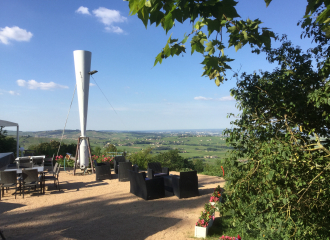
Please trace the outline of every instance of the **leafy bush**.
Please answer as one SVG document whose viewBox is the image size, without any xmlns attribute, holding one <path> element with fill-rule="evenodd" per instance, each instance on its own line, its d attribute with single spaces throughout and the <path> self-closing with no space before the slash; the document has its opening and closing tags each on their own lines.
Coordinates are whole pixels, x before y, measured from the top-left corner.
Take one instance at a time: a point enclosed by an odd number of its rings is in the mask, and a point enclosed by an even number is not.
<svg viewBox="0 0 330 240">
<path fill-rule="evenodd" d="M 330 233 L 330 220 L 329 216 L 330 208 L 330 167 L 329 155 L 330 118 L 329 91 L 320 96 L 317 92 L 325 87 L 329 89 L 328 75 L 324 76 L 322 71 L 318 72 L 312 65 L 311 55 L 302 53 L 301 49 L 292 47 L 289 42 L 284 42 L 280 48 L 268 51 L 268 60 L 279 62 L 279 67 L 272 72 L 262 72 L 253 75 L 243 74 L 232 94 L 237 100 L 239 109 L 243 114 L 232 123 L 236 126 L 224 133 L 231 135 L 226 139 L 234 148 L 224 163 L 226 184 L 226 201 L 222 209 L 231 213 L 232 224 L 241 232 L 245 232 L 254 239 L 329 239 Z M 327 140 L 321 141 L 320 136 L 324 136 Z M 239 160 L 246 156 L 246 161 Z"/>
<path fill-rule="evenodd" d="M 162 166 L 167 167 L 172 171 L 179 171 L 184 168 L 193 168 L 193 165 L 186 159 L 179 155 L 179 153 L 178 149 L 173 149 L 175 150 L 170 150 L 166 152 L 162 153 L 159 154 L 153 157 L 152 160 L 154 162 L 160 162 Z"/>
<path fill-rule="evenodd" d="M 16 148 L 17 146 L 16 139 L 15 139 L 12 137 L 8 137 L 7 135 L 7 131 L 3 130 L 3 127 L 0 126 L 0 152 L 12 152 L 16 154 Z"/>
<path fill-rule="evenodd" d="M 193 161 L 193 169 L 197 171 L 199 173 L 203 172 L 204 170 L 204 163 L 202 159 L 196 159 L 194 160 Z"/>
<path fill-rule="evenodd" d="M 57 155 L 58 148 L 60 144 L 60 142 L 56 141 L 51 141 L 48 143 L 41 143 L 37 145 L 31 145 L 29 148 L 29 150 L 34 150 L 35 154 L 40 155 L 53 156 L 53 154 Z M 74 156 L 75 156 L 77 145 L 75 144 L 68 144 L 62 143 L 58 155 L 62 155 L 65 156 L 67 152 L 68 153 L 71 153 L 73 157 Z"/>
<path fill-rule="evenodd" d="M 147 149 L 139 151 L 140 152 L 133 153 L 129 155 L 128 156 L 127 158 L 134 164 L 138 165 L 140 169 L 147 169 L 147 166 L 148 162 L 151 162 L 152 157 L 150 152 L 152 151 L 152 148 L 147 148 Z"/>
</svg>

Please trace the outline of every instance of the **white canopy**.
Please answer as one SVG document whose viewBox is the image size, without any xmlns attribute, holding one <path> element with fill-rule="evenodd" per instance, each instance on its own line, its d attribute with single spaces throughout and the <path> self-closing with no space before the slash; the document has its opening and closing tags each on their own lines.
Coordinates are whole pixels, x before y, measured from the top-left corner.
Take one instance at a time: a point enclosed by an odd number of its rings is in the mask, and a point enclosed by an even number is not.
<svg viewBox="0 0 330 240">
<path fill-rule="evenodd" d="M 0 120 L 0 126 L 3 127 L 17 127 L 17 155 L 16 155 L 18 158 L 19 154 L 19 125 L 16 123 L 3 120 Z"/>
</svg>

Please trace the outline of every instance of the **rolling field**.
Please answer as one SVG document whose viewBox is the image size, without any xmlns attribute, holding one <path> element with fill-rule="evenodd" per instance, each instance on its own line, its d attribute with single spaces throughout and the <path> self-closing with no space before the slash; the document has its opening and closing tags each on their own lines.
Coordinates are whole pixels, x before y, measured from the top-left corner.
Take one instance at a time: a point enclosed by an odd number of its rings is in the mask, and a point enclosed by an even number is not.
<svg viewBox="0 0 330 240">
<path fill-rule="evenodd" d="M 204 132 L 200 133 L 188 132 L 183 133 L 181 132 L 123 132 L 101 131 L 87 131 L 87 136 L 89 137 L 91 146 L 92 149 L 98 146 L 102 149 L 108 144 L 112 144 L 116 146 L 119 152 L 125 151 L 129 154 L 148 148 L 152 148 L 152 154 L 158 154 L 173 149 L 178 149 L 181 156 L 190 160 L 197 159 L 202 159 L 207 163 L 213 164 L 215 160 L 224 158 L 227 151 L 231 148 L 226 145 L 226 137 L 221 134 L 221 132 Z M 29 149 L 29 146 L 39 144 L 43 142 L 49 142 L 53 140 L 60 141 L 63 132 L 59 130 L 54 131 L 34 132 L 20 132 L 20 146 Z M 63 144 L 76 143 L 81 131 L 76 130 L 66 130 L 63 139 Z M 8 132 L 8 135 L 13 135 L 15 132 Z"/>
</svg>

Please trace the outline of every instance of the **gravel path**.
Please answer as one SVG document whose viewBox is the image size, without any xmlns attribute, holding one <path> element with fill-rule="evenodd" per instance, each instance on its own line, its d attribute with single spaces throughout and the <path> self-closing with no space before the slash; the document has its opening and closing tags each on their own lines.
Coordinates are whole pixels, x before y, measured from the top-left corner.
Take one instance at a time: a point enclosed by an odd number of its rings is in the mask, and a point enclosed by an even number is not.
<svg viewBox="0 0 330 240">
<path fill-rule="evenodd" d="M 165 198 L 146 201 L 129 193 L 129 182 L 120 182 L 116 179 L 100 181 L 95 182 L 95 175 L 73 176 L 72 171 L 61 171 L 60 176 L 61 191 L 57 190 L 51 183 L 47 183 L 46 193 L 40 196 L 36 193 L 26 194 L 24 199 L 18 195 L 16 200 L 12 194 L 13 190 L 7 192 L 0 202 L 0 227 L 7 239 L 31 239 L 35 240 L 42 239 L 103 239 L 120 240 L 132 239 L 137 240 L 148 239 L 188 239 L 194 237 L 194 226 L 204 205 L 217 185 L 224 186 L 224 180 L 218 177 L 199 175 L 199 188 L 200 196 L 186 199 L 179 199 L 168 194 Z M 174 171 L 170 174 L 179 174 Z"/>
</svg>

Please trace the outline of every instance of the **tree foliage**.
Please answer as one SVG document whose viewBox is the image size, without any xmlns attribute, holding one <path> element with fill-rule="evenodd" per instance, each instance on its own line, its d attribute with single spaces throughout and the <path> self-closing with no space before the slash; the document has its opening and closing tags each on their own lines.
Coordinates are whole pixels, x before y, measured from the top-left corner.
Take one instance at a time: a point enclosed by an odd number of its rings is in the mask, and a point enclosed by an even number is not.
<svg viewBox="0 0 330 240">
<path fill-rule="evenodd" d="M 40 155 L 45 155 L 49 157 L 53 157 L 52 156 L 57 154 L 60 143 L 61 142 L 55 141 L 51 141 L 49 142 L 42 143 L 35 145 L 31 145 L 29 148 L 29 150 L 34 150 L 35 154 Z M 75 144 L 68 144 L 62 143 L 58 155 L 60 155 L 65 156 L 67 152 L 68 153 L 72 154 L 72 156 L 75 156 L 76 152 L 77 145 Z"/>
<path fill-rule="evenodd" d="M 202 54 L 204 58 L 202 64 L 204 70 L 202 76 L 208 76 L 210 80 L 214 80 L 218 87 L 227 78 L 225 72 L 232 67 L 228 64 L 234 60 L 228 57 L 225 53 L 225 48 L 234 47 L 236 51 L 248 44 L 252 47 L 265 47 L 270 48 L 271 44 L 271 38 L 275 38 L 274 33 L 265 28 L 260 28 L 261 21 L 258 19 L 253 20 L 249 19 L 245 20 L 241 19 L 235 8 L 237 2 L 233 0 L 210 0 L 206 1 L 202 0 L 129 0 L 130 14 L 138 16 L 147 28 L 148 23 L 159 25 L 168 33 L 177 23 L 183 23 L 188 20 L 192 25 L 192 29 L 189 34 L 185 34 L 181 40 L 174 39 L 170 36 L 165 46 L 157 56 L 154 65 L 171 56 L 180 55 L 186 52 L 186 48 L 185 44 L 190 37 L 191 54 L 196 52 Z M 223 40 L 225 34 L 227 34 L 229 39 L 226 44 Z M 265 0 L 269 3 L 271 1 Z"/>
<path fill-rule="evenodd" d="M 226 131 L 229 136 L 228 141 L 234 148 L 226 162 L 226 168 L 232 169 L 226 177 L 227 182 L 226 187 L 229 193 L 224 208 L 231 211 L 234 226 L 244 229 L 256 238 L 265 239 L 325 239 L 330 236 L 329 226 L 330 222 L 330 192 L 329 185 L 330 181 L 329 120 L 326 116 L 330 114 L 330 102 L 316 104 L 312 96 L 328 82 L 322 72 L 312 66 L 312 55 L 303 53 L 301 49 L 292 46 L 290 42 L 285 41 L 280 48 L 267 51 L 269 62 L 276 62 L 280 65 L 272 72 L 261 72 L 257 74 L 249 74 L 243 73 L 232 94 L 236 99 L 241 113 L 240 118 L 234 121 L 235 128 Z"/>
<path fill-rule="evenodd" d="M 3 130 L 3 127 L 0 126 L 0 152 L 4 153 L 5 152 L 14 152 L 16 156 L 16 140 L 12 137 L 7 136 L 7 131 Z"/>
</svg>

